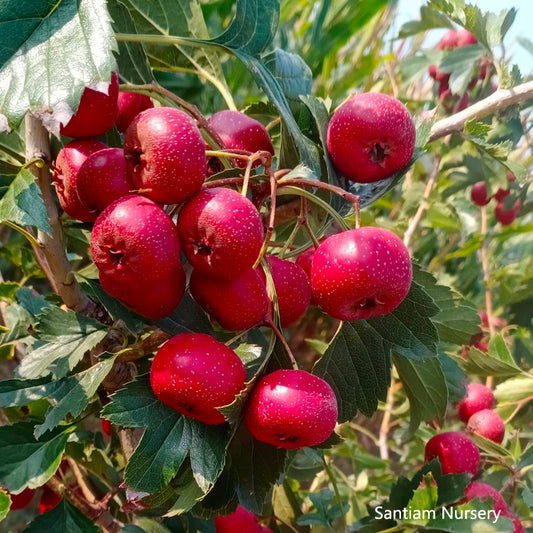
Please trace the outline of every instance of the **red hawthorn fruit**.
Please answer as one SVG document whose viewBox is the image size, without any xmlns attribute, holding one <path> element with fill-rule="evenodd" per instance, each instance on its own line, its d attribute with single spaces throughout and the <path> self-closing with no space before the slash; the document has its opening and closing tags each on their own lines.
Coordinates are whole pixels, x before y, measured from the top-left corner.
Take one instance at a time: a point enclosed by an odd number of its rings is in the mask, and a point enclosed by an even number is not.
<svg viewBox="0 0 533 533">
<path fill-rule="evenodd" d="M 512 520 L 515 529 L 514 529 L 512 533 L 525 533 L 525 530 L 519 518 L 515 514 L 511 512 L 507 512 L 504 516 Z"/>
<path fill-rule="evenodd" d="M 79 199 L 83 205 L 93 212 L 101 212 L 114 201 L 131 193 L 132 187 L 128 181 L 124 151 L 119 148 L 106 148 L 92 154 L 83 163 L 78 173 L 77 184 L 77 190 Z"/>
<path fill-rule="evenodd" d="M 463 110 L 467 108 L 469 104 L 469 97 L 468 93 L 465 93 L 460 99 L 456 107 L 456 112 L 462 111 Z"/>
<path fill-rule="evenodd" d="M 120 91 L 118 95 L 118 115 L 115 124 L 119 132 L 124 133 L 127 129 L 135 117 L 141 112 L 154 106 L 151 100 L 148 96 L 135 93 Z"/>
<path fill-rule="evenodd" d="M 191 294 L 198 304 L 215 320 L 225 329 L 231 331 L 237 331 L 249 329 L 262 321 L 268 309 L 268 298 L 265 285 L 256 269 L 250 269 L 234 280 L 222 280 L 210 277 L 194 269 L 190 278 L 189 287 Z"/>
<path fill-rule="evenodd" d="M 507 324 L 506 320 L 503 319 L 499 317 L 493 317 L 493 323 L 496 328 L 504 328 Z M 488 328 L 489 324 L 488 323 L 488 319 L 486 311 L 482 310 L 478 313 L 482 321 L 482 325 L 483 327 Z"/>
<path fill-rule="evenodd" d="M 214 188 L 201 190 L 184 206 L 178 218 L 177 226 L 184 253 L 191 265 L 202 273 L 216 278 L 229 280 L 237 278 L 253 266 L 260 252 L 263 241 L 263 225 L 258 211 L 250 201 L 234 190 L 223 188 Z"/>
<path fill-rule="evenodd" d="M 496 206 L 495 211 L 495 216 L 497 220 L 501 225 L 506 226 L 510 225 L 516 218 L 520 212 L 521 208 L 521 202 L 518 198 L 510 209 L 505 209 L 504 203 L 503 201 L 499 201 Z"/>
<path fill-rule="evenodd" d="M 481 207 L 487 205 L 491 199 L 488 195 L 487 188 L 485 182 L 478 182 L 473 185 L 471 192 L 471 199 L 474 204 Z"/>
<path fill-rule="evenodd" d="M 498 188 L 498 189 L 494 195 L 494 199 L 495 198 L 497 202 L 501 202 L 510 194 L 510 190 L 506 189 Z"/>
<path fill-rule="evenodd" d="M 435 49 L 441 50 L 452 49 L 457 47 L 457 31 L 453 30 L 447 30 L 443 35 L 437 44 Z"/>
<path fill-rule="evenodd" d="M 476 412 L 469 418 L 467 425 L 467 432 L 477 434 L 482 436 L 499 444 L 502 442 L 505 435 L 505 425 L 502 419 L 498 413 L 491 409 L 485 409 Z"/>
<path fill-rule="evenodd" d="M 104 144 L 94 139 L 73 140 L 65 145 L 59 152 L 53 165 L 53 170 L 52 177 L 60 204 L 64 211 L 72 218 L 85 222 L 91 222 L 96 219 L 97 213 L 93 212 L 80 201 L 78 194 L 78 175 L 83 164 L 89 156 L 108 147 Z"/>
<path fill-rule="evenodd" d="M 296 259 L 295 263 L 302 268 L 305 272 L 310 282 L 311 282 L 311 271 L 313 258 L 316 250 L 315 246 L 311 246 L 311 247 L 301 253 Z M 316 302 L 313 296 L 311 298 L 311 304 L 316 306 Z"/>
<path fill-rule="evenodd" d="M 108 419 L 102 419 L 101 422 L 102 430 L 106 435 L 111 436 L 111 425 Z"/>
<path fill-rule="evenodd" d="M 474 35 L 469 32 L 469 31 L 465 29 L 461 29 L 456 32 L 456 47 L 458 48 L 470 45 L 476 44 L 477 40 Z"/>
<path fill-rule="evenodd" d="M 478 448 L 469 437 L 459 432 L 445 432 L 435 436 L 428 441 L 425 448 L 425 460 L 428 462 L 435 458 L 439 459 L 443 474 L 460 473 L 467 473 L 472 475 L 476 475 L 479 469 L 480 461 L 480 453 Z"/>
<path fill-rule="evenodd" d="M 116 73 L 112 73 L 111 80 L 107 94 L 86 87 L 83 93 L 77 110 L 67 124 L 61 126 L 60 133 L 63 135 L 76 138 L 81 137 L 92 137 L 100 135 L 104 133 L 112 127 L 117 117 L 118 111 L 118 106 L 117 104 L 119 89 L 118 77 Z"/>
<path fill-rule="evenodd" d="M 337 403 L 335 395 L 329 384 L 320 378 L 302 370 L 278 370 L 263 377 L 254 388 L 245 411 L 245 421 L 248 429 L 254 438 L 280 448 L 295 449 L 316 445 L 325 441 L 334 430 L 337 418 Z"/>
<path fill-rule="evenodd" d="M 195 333 L 193 334 L 180 334 L 173 337 L 164 344 L 155 355 L 150 372 L 150 380 L 153 393 L 163 402 L 184 415 L 212 425 L 224 423 L 226 418 L 216 409 L 234 402 L 235 397 L 245 388 L 246 374 L 243 363 L 233 350 L 208 335 Z"/>
<path fill-rule="evenodd" d="M 200 190 L 205 179 L 206 171 L 205 143 L 199 130 L 194 121 L 186 113 L 174 108 L 160 107 L 145 110 L 136 116 L 126 131 L 124 139 L 124 150 L 127 163 L 128 173 L 133 184 L 145 196 L 156 202 L 163 204 L 180 204 Z"/>
<path fill-rule="evenodd" d="M 17 511 L 25 508 L 30 505 L 33 499 L 36 490 L 27 488 L 18 494 L 14 494 L 6 491 L 9 495 L 11 499 L 11 504 L 10 511 Z"/>
<path fill-rule="evenodd" d="M 255 515 L 240 505 L 238 505 L 235 512 L 225 516 L 218 516 L 214 518 L 216 533 L 265 533 L 270 530 L 263 530 L 259 523 Z"/>
<path fill-rule="evenodd" d="M 374 182 L 387 178 L 407 165 L 413 154 L 415 144 L 416 132 L 412 118 L 406 107 L 398 100 L 385 94 L 369 92 L 353 95 L 335 111 L 329 123 L 327 135 L 327 146 L 335 166 L 339 172 L 352 181 L 362 183 Z"/>
<path fill-rule="evenodd" d="M 371 317 L 390 313 L 404 300 L 410 289 L 412 278 L 412 268 L 408 250 L 398 236 L 388 230 L 374 227 L 364 227 L 334 235 L 326 239 L 315 252 L 312 267 L 311 286 L 316 303 L 328 314 L 340 320 L 366 319 Z"/>
<path fill-rule="evenodd" d="M 494 395 L 491 389 L 482 384 L 476 383 L 469 383 L 467 389 L 467 394 L 465 398 L 459 402 L 457 409 L 459 419 L 465 423 L 467 423 L 472 415 L 485 409 L 491 409 L 494 403 Z"/>
<path fill-rule="evenodd" d="M 59 504 L 62 499 L 62 497 L 54 492 L 48 487 L 44 485 L 39 501 L 39 513 L 42 514 L 54 508 Z"/>
<path fill-rule="evenodd" d="M 474 499 L 478 499 L 482 502 L 486 502 L 490 498 L 493 502 L 493 509 L 503 515 L 507 514 L 507 504 L 499 492 L 491 486 L 481 482 L 471 482 L 465 490 L 465 498 L 459 502 L 460 504 L 469 502 Z"/>
</svg>

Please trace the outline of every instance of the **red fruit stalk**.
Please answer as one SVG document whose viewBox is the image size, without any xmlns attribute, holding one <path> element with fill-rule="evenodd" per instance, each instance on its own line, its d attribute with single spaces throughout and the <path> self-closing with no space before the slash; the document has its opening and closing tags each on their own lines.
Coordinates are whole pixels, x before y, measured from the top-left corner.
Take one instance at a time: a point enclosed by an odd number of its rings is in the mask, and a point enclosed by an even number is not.
<svg viewBox="0 0 533 533">
<path fill-rule="evenodd" d="M 425 449 L 425 460 L 430 461 L 435 458 L 439 459 L 443 474 L 460 473 L 467 473 L 472 475 L 476 475 L 479 469 L 480 461 L 480 453 L 478 448 L 468 436 L 458 432 L 446 432 L 435 436 L 427 442 Z"/>
<path fill-rule="evenodd" d="M 478 383 L 470 383 L 467 388 L 467 394 L 465 398 L 459 402 L 457 409 L 459 419 L 465 423 L 467 423 L 471 416 L 479 411 L 486 409 L 491 409 L 494 403 L 494 395 L 490 388 Z"/>
</svg>

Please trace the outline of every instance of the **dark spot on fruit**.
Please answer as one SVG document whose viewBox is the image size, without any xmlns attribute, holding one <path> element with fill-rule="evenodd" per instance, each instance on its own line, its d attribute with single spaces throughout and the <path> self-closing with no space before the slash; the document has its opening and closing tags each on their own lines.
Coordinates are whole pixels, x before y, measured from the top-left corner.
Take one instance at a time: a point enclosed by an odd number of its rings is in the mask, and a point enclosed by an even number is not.
<svg viewBox="0 0 533 533">
<path fill-rule="evenodd" d="M 195 254 L 204 255 L 206 256 L 211 255 L 212 251 L 212 247 L 204 243 L 194 242 L 193 245 Z"/>
<path fill-rule="evenodd" d="M 388 145 L 383 145 L 379 143 L 374 143 L 371 147 L 369 151 L 369 158 L 371 162 L 379 164 L 384 162 L 389 153 L 389 149 Z"/>
<path fill-rule="evenodd" d="M 375 307 L 376 306 L 376 302 L 374 298 L 364 298 L 366 299 L 359 300 L 356 304 L 358 308 L 363 309 L 371 309 Z"/>
<path fill-rule="evenodd" d="M 107 248 L 107 253 L 109 257 L 113 264 L 117 265 L 121 264 L 123 257 L 124 257 L 124 253 L 117 250 L 111 249 L 113 248 Z"/>
<path fill-rule="evenodd" d="M 138 167 L 142 166 L 143 162 L 142 157 L 142 151 L 138 150 L 131 150 L 125 156 L 131 163 L 133 167 L 134 171 L 139 171 Z"/>
</svg>

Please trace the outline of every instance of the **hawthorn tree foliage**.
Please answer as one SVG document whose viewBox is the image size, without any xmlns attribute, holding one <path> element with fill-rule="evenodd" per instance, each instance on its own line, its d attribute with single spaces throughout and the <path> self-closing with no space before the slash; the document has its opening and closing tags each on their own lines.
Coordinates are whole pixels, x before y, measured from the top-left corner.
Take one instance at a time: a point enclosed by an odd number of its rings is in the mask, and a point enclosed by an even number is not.
<svg viewBox="0 0 533 533">
<path fill-rule="evenodd" d="M 5 0 L 0 7 L 0 530 L 7 531 L 93 533 L 272 531 L 276 533 L 338 531 L 520 532 L 532 527 L 533 490 L 531 432 L 533 386 L 531 198 L 529 194 L 533 84 L 506 53 L 505 37 L 518 13 L 512 6 L 494 14 L 457 0 L 430 0 L 418 17 L 394 33 L 395 2 L 252 0 L 201 2 L 193 0 L 64 0 L 58 2 Z M 99 235 L 91 230 L 110 181 L 125 194 L 156 195 L 150 184 L 130 182 L 137 141 L 126 129 L 139 111 L 164 109 L 198 136 L 202 172 L 196 192 L 217 186 L 251 200 L 262 220 L 260 239 L 241 246 L 254 260 L 247 287 L 260 287 L 258 298 L 240 299 L 238 289 L 217 293 L 219 285 L 202 277 L 199 257 L 186 248 L 187 222 L 180 223 L 181 261 L 171 238 L 143 260 L 153 266 L 136 286 L 119 289 L 115 279 L 104 280 L 95 250 Z M 407 295 L 383 314 L 342 321 L 314 306 L 295 309 L 310 282 L 291 273 L 281 288 L 275 255 L 306 268 L 304 253 L 332 235 L 368 225 L 398 234 L 412 258 L 412 278 Z M 416 124 L 415 150 L 398 172 L 368 184 L 347 180 L 327 140 L 331 115 L 353 93 L 384 93 L 405 103 Z M 196 405 L 169 405 L 160 400 L 169 380 L 150 381 L 151 362 L 167 340 L 181 334 L 203 334 L 234 351 L 245 378 L 225 405 L 211 406 L 225 423 L 208 425 L 192 415 Z M 337 405 L 337 426 L 327 439 L 310 430 L 305 448 L 264 441 L 250 410 L 262 379 L 293 372 L 297 364 L 326 398 L 331 390 Z M 265 125 L 255 149 L 228 148 L 212 115 L 224 109 L 240 110 Z M 87 156 L 106 147 L 109 175 L 85 167 L 88 195 L 63 189 L 56 174 L 84 166 L 69 156 L 67 136 L 99 138 L 79 141 Z M 382 516 L 383 510 L 436 510 L 453 505 L 458 510 L 502 510 L 500 520 Z M 149 207 L 172 232 L 183 207 L 179 182 L 170 184 L 175 203 L 154 197 Z M 116 99 L 117 82 L 125 95 L 119 121 L 111 105 L 111 119 L 101 132 L 90 129 L 108 118 L 103 107 L 85 108 L 83 98 Z M 172 268 L 185 287 L 182 263 L 190 283 L 183 296 L 176 284 L 153 284 L 152 271 Z M 168 131 L 154 143 L 166 165 L 173 159 Z M 216 271 L 239 269 L 241 254 L 234 251 Z M 242 310 L 252 324 L 236 328 L 227 313 Z M 282 407 L 284 413 L 310 414 L 305 400 Z M 140 243 L 150 243 L 152 227 L 134 226 Z M 187 178 L 194 179 L 193 148 L 187 146 Z M 427 44 L 426 36 L 447 29 L 437 46 Z M 384 302 L 370 299 L 358 304 L 365 312 Z M 324 293 L 314 292 L 314 303 L 326 307 Z M 389 155 L 381 145 L 374 155 L 380 160 Z M 531 52 L 533 43 L 524 36 L 519 43 Z M 246 313 L 264 304 L 258 318 Z M 131 159 L 120 159 L 123 145 Z M 121 263 L 112 249 L 111 264 Z"/>
</svg>

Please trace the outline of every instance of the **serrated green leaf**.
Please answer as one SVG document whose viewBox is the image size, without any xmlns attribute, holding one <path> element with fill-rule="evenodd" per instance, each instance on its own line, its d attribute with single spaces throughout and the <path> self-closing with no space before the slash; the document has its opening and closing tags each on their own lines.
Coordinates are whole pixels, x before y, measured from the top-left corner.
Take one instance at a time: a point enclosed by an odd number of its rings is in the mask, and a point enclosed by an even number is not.
<svg viewBox="0 0 533 533">
<path fill-rule="evenodd" d="M 445 354 L 439 353 L 439 358 L 445 378 L 448 391 L 448 402 L 455 403 L 460 401 L 465 397 L 468 380 L 466 373 L 461 368 L 453 359 Z"/>
<path fill-rule="evenodd" d="M 170 509 L 164 514 L 167 517 L 177 516 L 189 511 L 193 508 L 195 504 L 202 500 L 204 493 L 197 483 L 191 469 L 187 469 L 185 474 L 180 475 L 179 482 L 179 486 L 177 487 L 178 497 Z"/>
<path fill-rule="evenodd" d="M 446 28 L 453 29 L 453 25 L 447 16 L 440 12 L 428 6 L 422 6 L 420 9 L 420 19 L 404 23 L 400 29 L 399 38 L 404 38 L 435 28 Z"/>
<path fill-rule="evenodd" d="M 0 522 L 6 517 L 9 511 L 11 505 L 11 501 L 10 497 L 7 493 L 0 489 Z"/>
<path fill-rule="evenodd" d="M 20 287 L 19 283 L 15 282 L 4 282 L 0 284 L 0 299 L 9 301 L 15 299 L 16 292 Z"/>
<path fill-rule="evenodd" d="M 35 291 L 26 286 L 27 287 L 23 287 L 17 291 L 16 296 L 17 300 L 24 309 L 31 315 L 35 318 L 42 313 L 44 309 L 49 307 L 52 305 L 43 296 L 35 293 Z"/>
<path fill-rule="evenodd" d="M 27 533 L 101 533 L 101 529 L 96 524 L 70 503 L 67 499 L 63 499 L 59 504 L 49 511 L 37 517 L 24 532 Z"/>
<path fill-rule="evenodd" d="M 440 71 L 450 74 L 449 85 L 453 94 L 461 95 L 465 92 L 468 85 L 473 76 L 478 61 L 485 55 L 486 51 L 478 44 L 474 44 L 455 49 L 447 53 L 440 62 L 438 66 Z"/>
<path fill-rule="evenodd" d="M 513 457 L 511 453 L 506 448 L 495 442 L 480 435 L 473 433 L 469 433 L 469 435 L 472 440 L 480 449 L 482 451 L 491 456 L 496 457 L 502 458 L 507 461 L 510 466 L 513 462 Z"/>
<path fill-rule="evenodd" d="M 278 48 L 263 56 L 262 59 L 265 65 L 275 77 L 287 98 L 292 101 L 298 102 L 300 96 L 307 95 L 311 93 L 313 77 L 310 68 L 300 56 Z"/>
</svg>

